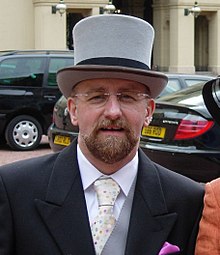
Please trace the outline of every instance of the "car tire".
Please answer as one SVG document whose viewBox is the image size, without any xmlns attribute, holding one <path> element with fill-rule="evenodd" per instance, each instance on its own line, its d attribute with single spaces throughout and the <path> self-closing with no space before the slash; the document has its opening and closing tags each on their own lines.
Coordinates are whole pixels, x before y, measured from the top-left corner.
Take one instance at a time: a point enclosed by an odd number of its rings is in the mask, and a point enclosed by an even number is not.
<svg viewBox="0 0 220 255">
<path fill-rule="evenodd" d="M 5 137 L 8 144 L 13 150 L 27 151 L 30 150 L 37 148 L 40 143 L 43 134 L 41 125 L 40 124 L 36 119 L 30 116 L 26 115 L 20 115 L 11 120 L 8 125 L 6 129 Z"/>
</svg>

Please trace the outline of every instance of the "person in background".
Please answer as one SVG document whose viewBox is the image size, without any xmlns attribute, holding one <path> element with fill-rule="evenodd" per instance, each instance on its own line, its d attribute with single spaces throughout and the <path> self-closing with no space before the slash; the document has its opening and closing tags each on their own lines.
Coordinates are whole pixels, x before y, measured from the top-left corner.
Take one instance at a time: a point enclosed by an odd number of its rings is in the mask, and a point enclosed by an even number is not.
<svg viewBox="0 0 220 255">
<path fill-rule="evenodd" d="M 72 124 L 79 126 L 79 134 L 77 139 L 61 152 L 0 167 L 0 255 L 7 255 L 109 255 L 155 255 L 176 254 L 193 255 L 203 203 L 204 190 L 201 185 L 189 179 L 152 162 L 139 147 L 142 128 L 148 126 L 155 108 L 155 99 L 167 84 L 167 78 L 164 74 L 150 70 L 150 65 L 154 36 L 154 28 L 142 19 L 126 15 L 113 14 L 92 16 L 84 19 L 77 23 L 73 31 L 74 47 L 74 66 L 57 71 L 57 79 L 60 90 L 66 98 Z"/>
<path fill-rule="evenodd" d="M 195 255 L 220 255 L 220 178 L 218 178 L 206 184 L 205 189 L 204 208 L 200 224 L 199 229 L 196 245 Z M 203 95 L 204 101 L 210 113 L 216 122 L 220 125 L 220 78 L 217 78 L 208 82 L 204 85 L 202 93 Z"/>
</svg>

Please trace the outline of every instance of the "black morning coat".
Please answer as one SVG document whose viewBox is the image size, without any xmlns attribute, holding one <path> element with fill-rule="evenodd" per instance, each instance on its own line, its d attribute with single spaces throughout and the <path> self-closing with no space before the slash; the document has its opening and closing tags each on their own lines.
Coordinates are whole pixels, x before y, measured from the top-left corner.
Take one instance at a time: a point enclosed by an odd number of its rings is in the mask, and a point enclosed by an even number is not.
<svg viewBox="0 0 220 255">
<path fill-rule="evenodd" d="M 71 145 L 60 152 L 7 165 L 0 167 L 0 255 L 95 255 L 89 223 L 85 200 L 76 155 L 76 139 Z M 139 163 L 137 180 L 131 214 L 125 254 L 130 255 L 158 255 L 161 248 L 166 241 L 179 247 L 182 251 L 176 254 L 193 255 L 194 247 L 203 205 L 203 186 L 187 178 L 166 169 L 154 163 L 139 149 Z"/>
</svg>

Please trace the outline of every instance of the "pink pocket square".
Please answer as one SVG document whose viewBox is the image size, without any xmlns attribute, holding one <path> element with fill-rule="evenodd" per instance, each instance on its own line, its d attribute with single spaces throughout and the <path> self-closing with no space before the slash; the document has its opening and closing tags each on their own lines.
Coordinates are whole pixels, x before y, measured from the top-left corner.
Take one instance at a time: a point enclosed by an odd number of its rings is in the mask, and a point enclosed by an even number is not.
<svg viewBox="0 0 220 255">
<path fill-rule="evenodd" d="M 159 253 L 159 255 L 164 255 L 171 254 L 177 252 L 181 251 L 180 250 L 178 246 L 170 244 L 171 243 L 165 242 L 162 248 Z"/>
</svg>

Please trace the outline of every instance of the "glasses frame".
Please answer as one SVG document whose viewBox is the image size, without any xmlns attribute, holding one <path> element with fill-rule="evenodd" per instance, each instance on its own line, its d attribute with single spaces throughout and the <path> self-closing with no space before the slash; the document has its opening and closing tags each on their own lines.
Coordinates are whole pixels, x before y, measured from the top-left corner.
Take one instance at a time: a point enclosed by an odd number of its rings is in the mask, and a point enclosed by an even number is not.
<svg viewBox="0 0 220 255">
<path fill-rule="evenodd" d="M 150 98 L 149 94 L 138 91 L 126 91 L 118 92 L 112 93 L 114 92 L 96 91 L 92 91 L 94 92 L 81 93 L 77 93 L 71 96 L 73 97 L 81 99 L 82 97 L 82 100 L 92 106 L 102 107 L 103 106 L 108 102 L 110 97 L 113 96 L 117 97 L 117 99 L 121 106 L 131 106 L 131 107 L 143 100 L 146 99 L 150 99 Z M 94 97 L 92 96 L 94 93 Z M 88 97 L 91 96 L 91 98 Z M 84 101 L 83 99 L 84 97 Z"/>
</svg>

